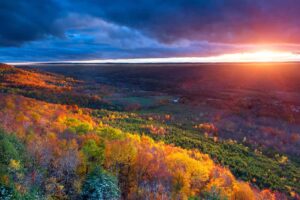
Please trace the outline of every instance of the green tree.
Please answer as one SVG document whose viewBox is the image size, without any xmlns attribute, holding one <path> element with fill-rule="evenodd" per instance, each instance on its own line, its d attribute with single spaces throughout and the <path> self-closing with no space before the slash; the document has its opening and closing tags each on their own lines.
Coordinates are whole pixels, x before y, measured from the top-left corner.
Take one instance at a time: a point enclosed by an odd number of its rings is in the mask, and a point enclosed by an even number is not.
<svg viewBox="0 0 300 200">
<path fill-rule="evenodd" d="M 120 191 L 118 187 L 117 179 L 113 176 L 109 174 L 102 169 L 100 168 L 96 168 L 93 172 L 88 175 L 83 185 L 82 193 L 82 197 L 83 199 L 92 200 L 110 200 L 119 199 L 120 197 Z"/>
<path fill-rule="evenodd" d="M 105 147 L 103 142 L 99 144 L 97 144 L 95 140 L 94 140 L 91 139 L 86 141 L 82 148 L 82 151 L 84 155 L 86 166 L 86 173 L 93 170 L 95 167 L 99 166 L 103 163 L 104 159 L 104 151 Z"/>
<path fill-rule="evenodd" d="M 68 118 L 67 120 L 66 118 L 65 125 L 67 125 L 69 131 L 73 132 L 71 133 L 82 135 L 87 133 L 92 130 L 92 125 L 87 122 L 84 122 L 79 120 L 75 118 Z"/>
<path fill-rule="evenodd" d="M 97 134 L 103 138 L 109 140 L 109 141 L 112 140 L 116 140 L 123 139 L 125 138 L 125 134 L 120 130 L 112 127 L 102 127 L 97 129 Z"/>
<path fill-rule="evenodd" d="M 24 163 L 28 163 L 28 155 L 26 155 L 25 147 L 14 135 L 5 133 L 4 131 L 0 129 L 0 199 L 3 200 L 17 199 L 28 200 L 42 199 L 38 192 L 38 188 L 34 188 L 30 185 L 26 185 L 28 190 L 24 193 L 20 193 L 16 188 L 15 183 L 23 184 L 23 179 L 22 177 L 26 176 L 26 172 L 23 168 Z"/>
<path fill-rule="evenodd" d="M 3 200 L 9 200 L 13 198 L 14 197 L 13 190 L 13 189 L 8 187 L 4 185 L 1 185 L 0 183 L 0 199 Z"/>
<path fill-rule="evenodd" d="M 24 147 L 18 140 L 14 135 L 5 134 L 3 130 L 0 130 L 0 177 L 8 173 L 9 165 L 11 161 L 12 160 L 23 161 L 24 157 L 23 153 L 25 152 Z"/>
</svg>

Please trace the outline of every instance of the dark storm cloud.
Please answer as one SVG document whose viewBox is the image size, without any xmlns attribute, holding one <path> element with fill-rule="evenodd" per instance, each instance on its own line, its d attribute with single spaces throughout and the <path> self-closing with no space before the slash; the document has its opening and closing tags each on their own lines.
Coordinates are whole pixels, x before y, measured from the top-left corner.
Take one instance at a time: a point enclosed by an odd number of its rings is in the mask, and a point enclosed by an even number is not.
<svg viewBox="0 0 300 200">
<path fill-rule="evenodd" d="M 59 60 L 140 57 L 196 56 L 229 53 L 247 49 L 255 49 L 254 44 L 269 43 L 275 47 L 282 48 L 284 44 L 287 49 L 297 49 L 300 42 L 300 1 L 294 0 L 46 0 L 0 0 L 0 61 L 27 60 Z M 292 44 L 296 46 L 288 46 Z"/>
<path fill-rule="evenodd" d="M 83 1 L 79 0 L 50 0 L 46 1 L 40 0 L 2 0 L 0 3 L 0 18 L 1 22 L 0 37 L 0 45 L 16 45 L 24 42 L 38 39 L 49 35 L 53 35 L 57 36 L 63 33 L 65 27 L 58 26 L 55 22 L 58 18 L 62 18 L 67 13 L 80 13 L 84 15 L 92 15 L 114 23 L 132 28 L 166 43 L 176 41 L 181 39 L 196 40 L 203 40 L 215 42 L 241 42 L 245 43 L 258 42 L 299 42 L 300 24 L 300 1 L 290 0 L 190 0 L 113 0 L 109 1 L 105 0 L 87 0 Z"/>
<path fill-rule="evenodd" d="M 84 9 L 91 14 L 98 16 L 116 23 L 121 24 L 141 30 L 148 34 L 157 38 L 164 42 L 171 42 L 182 38 L 196 40 L 204 40 L 218 42 L 241 42 L 245 43 L 258 42 L 299 42 L 300 24 L 300 1 L 290 0 L 190 0 L 138 0 L 134 1 L 118 0 L 110 1 L 102 0 L 89 0 L 85 1 L 78 1 L 81 10 Z"/>
<path fill-rule="evenodd" d="M 55 20 L 60 17 L 62 12 L 63 12 L 55 1 L 49 0 L 46 1 L 42 0 L 0 0 L 0 19 L 1 23 L 0 32 L 0 46 L 17 46 L 22 44 L 25 42 L 36 40 L 50 35 L 54 35 L 58 36 L 62 34 L 61 30 L 56 26 L 54 24 Z"/>
</svg>

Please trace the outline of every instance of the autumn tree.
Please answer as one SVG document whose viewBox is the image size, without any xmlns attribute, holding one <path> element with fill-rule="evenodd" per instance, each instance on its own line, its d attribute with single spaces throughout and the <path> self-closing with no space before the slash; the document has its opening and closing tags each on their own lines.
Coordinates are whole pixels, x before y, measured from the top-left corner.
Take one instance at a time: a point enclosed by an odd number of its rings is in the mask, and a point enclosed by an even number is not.
<svg viewBox="0 0 300 200">
<path fill-rule="evenodd" d="M 128 195 L 130 194 L 131 190 L 136 184 L 134 176 L 135 175 L 135 171 L 134 164 L 136 159 L 137 151 L 135 142 L 132 139 L 128 138 L 127 139 L 119 141 L 112 141 L 107 143 L 105 153 L 105 166 L 111 171 L 118 177 L 119 185 L 120 185 L 121 193 L 122 198 L 127 199 Z"/>
<path fill-rule="evenodd" d="M 233 192 L 232 199 L 235 200 L 254 200 L 255 198 L 254 193 L 250 187 L 247 183 L 240 182 L 234 185 L 234 194 Z"/>
</svg>

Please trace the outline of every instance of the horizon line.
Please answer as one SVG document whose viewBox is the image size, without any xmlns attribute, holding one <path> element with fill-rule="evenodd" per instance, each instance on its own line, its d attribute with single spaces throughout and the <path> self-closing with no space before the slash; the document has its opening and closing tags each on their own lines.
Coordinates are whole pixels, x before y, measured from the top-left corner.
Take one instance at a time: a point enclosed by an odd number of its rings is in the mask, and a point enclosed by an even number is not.
<svg viewBox="0 0 300 200">
<path fill-rule="evenodd" d="M 292 62 L 300 62 L 300 54 L 293 53 L 289 52 L 283 52 L 264 50 L 266 51 L 261 51 L 250 53 L 249 52 L 243 53 L 224 54 L 222 55 L 202 57 L 173 57 L 151 58 L 127 58 L 105 59 L 83 60 L 76 60 L 54 61 L 35 61 L 5 62 L 6 64 L 15 65 L 23 65 L 46 64 L 149 64 L 186 63 L 232 63 L 269 63 Z"/>
</svg>

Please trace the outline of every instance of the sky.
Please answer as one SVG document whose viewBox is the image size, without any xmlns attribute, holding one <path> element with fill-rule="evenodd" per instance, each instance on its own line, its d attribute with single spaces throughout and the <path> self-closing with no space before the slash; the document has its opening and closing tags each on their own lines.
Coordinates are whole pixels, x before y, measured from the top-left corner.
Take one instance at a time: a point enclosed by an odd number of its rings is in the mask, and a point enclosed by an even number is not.
<svg viewBox="0 0 300 200">
<path fill-rule="evenodd" d="M 106 59 L 151 58 L 212 56 L 224 54 L 266 50 L 286 51 L 300 54 L 300 1 L 294 0 L 83 0 L 0 0 L 0 62 L 70 61 L 74 60 L 78 61 Z"/>
</svg>

